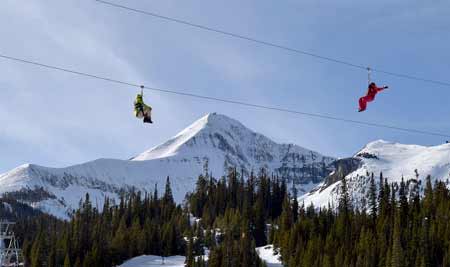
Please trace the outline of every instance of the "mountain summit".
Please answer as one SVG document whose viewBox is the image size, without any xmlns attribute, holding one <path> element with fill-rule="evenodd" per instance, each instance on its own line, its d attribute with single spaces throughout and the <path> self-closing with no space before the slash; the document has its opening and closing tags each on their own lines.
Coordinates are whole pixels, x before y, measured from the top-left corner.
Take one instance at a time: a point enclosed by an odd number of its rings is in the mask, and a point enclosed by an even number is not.
<svg viewBox="0 0 450 267">
<path fill-rule="evenodd" d="M 166 177 L 170 177 L 174 197 L 177 202 L 181 202 L 186 193 L 194 189 L 198 175 L 204 173 L 205 165 L 216 178 L 226 174 L 229 168 L 236 168 L 245 173 L 256 172 L 263 168 L 267 171 L 294 183 L 299 191 L 305 193 L 322 181 L 331 171 L 330 164 L 334 159 L 293 144 L 278 144 L 263 135 L 254 132 L 235 120 L 223 115 L 212 113 L 201 118 L 166 142 L 142 153 L 129 160 L 107 159 L 100 159 L 64 168 L 50 168 L 31 164 L 23 165 L 0 176 L 0 191 L 51 214 L 65 218 L 70 211 L 78 206 L 79 201 L 88 192 L 94 205 L 101 208 L 105 197 L 117 198 L 120 193 L 132 190 L 140 190 L 146 192 L 152 192 L 157 184 L 160 192 L 165 183 Z"/>
</svg>

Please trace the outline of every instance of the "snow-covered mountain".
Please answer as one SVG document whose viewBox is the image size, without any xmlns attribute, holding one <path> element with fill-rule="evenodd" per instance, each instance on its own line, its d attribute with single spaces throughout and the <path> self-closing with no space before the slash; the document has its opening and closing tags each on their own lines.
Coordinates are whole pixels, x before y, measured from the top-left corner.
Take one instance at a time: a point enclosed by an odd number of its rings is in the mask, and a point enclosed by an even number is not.
<svg viewBox="0 0 450 267">
<path fill-rule="evenodd" d="M 204 172 L 204 167 L 206 162 L 211 173 L 217 177 L 223 176 L 229 167 L 235 167 L 248 173 L 264 168 L 270 172 L 286 178 L 298 185 L 299 192 L 306 192 L 322 181 L 332 170 L 331 163 L 334 159 L 292 144 L 277 144 L 266 137 L 250 130 L 236 120 L 217 114 L 208 114 L 165 143 L 149 150 L 129 160 L 107 159 L 100 159 L 64 168 L 51 168 L 30 164 L 23 165 L 0 176 L 0 194 L 6 193 L 24 202 L 60 217 L 66 217 L 69 210 L 78 207 L 79 200 L 89 193 L 94 205 L 102 207 L 105 196 L 116 198 L 120 192 L 135 189 L 143 191 L 152 192 L 156 183 L 161 191 L 168 175 L 170 178 L 175 200 L 181 203 L 186 193 L 194 189 L 198 175 Z"/>
<path fill-rule="evenodd" d="M 368 144 L 352 158 L 341 159 L 334 162 L 335 167 L 335 171 L 326 178 L 323 183 L 309 193 L 301 197 L 306 206 L 312 203 L 317 207 L 325 207 L 329 204 L 333 207 L 337 207 L 342 181 L 342 177 L 345 177 L 354 206 L 360 208 L 366 208 L 368 192 L 371 175 L 373 172 L 377 183 L 381 172 L 384 178 L 390 183 L 400 183 L 403 177 L 411 189 L 415 184 L 419 190 L 419 194 L 424 187 L 426 177 L 430 174 L 432 181 L 439 180 L 444 181 L 450 187 L 450 144 L 444 144 L 430 147 L 415 145 L 408 145 L 388 142 L 380 140 Z"/>
</svg>

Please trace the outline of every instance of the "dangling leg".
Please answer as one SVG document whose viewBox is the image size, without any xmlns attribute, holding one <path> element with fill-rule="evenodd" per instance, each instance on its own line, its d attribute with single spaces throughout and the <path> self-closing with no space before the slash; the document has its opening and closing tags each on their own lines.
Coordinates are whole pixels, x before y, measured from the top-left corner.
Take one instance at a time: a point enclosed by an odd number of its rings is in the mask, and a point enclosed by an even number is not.
<svg viewBox="0 0 450 267">
<path fill-rule="evenodd" d="M 145 106 L 144 111 L 144 121 L 143 119 L 144 123 L 153 123 L 151 117 L 151 108 L 147 106 Z"/>
<path fill-rule="evenodd" d="M 148 112 L 149 123 L 153 123 L 151 116 L 151 107 Z"/>
<path fill-rule="evenodd" d="M 361 97 L 359 100 L 359 112 L 362 112 L 366 110 L 367 106 L 367 102 L 365 97 Z"/>
</svg>

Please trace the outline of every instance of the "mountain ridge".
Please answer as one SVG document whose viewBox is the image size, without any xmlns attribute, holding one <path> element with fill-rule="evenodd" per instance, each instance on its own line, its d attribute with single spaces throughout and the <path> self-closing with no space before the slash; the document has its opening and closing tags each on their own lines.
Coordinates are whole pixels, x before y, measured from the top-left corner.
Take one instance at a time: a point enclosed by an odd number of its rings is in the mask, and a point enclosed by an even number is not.
<svg viewBox="0 0 450 267">
<path fill-rule="evenodd" d="M 351 157 L 335 161 L 335 171 L 325 178 L 324 182 L 307 194 L 299 198 L 307 205 L 312 204 L 317 207 L 326 207 L 329 205 L 336 207 L 338 201 L 343 177 L 345 178 L 348 186 L 348 190 L 352 199 L 353 205 L 358 208 L 365 209 L 367 204 L 364 200 L 367 196 L 371 173 L 375 175 L 375 181 L 379 187 L 379 181 L 378 177 L 381 172 L 388 183 L 400 183 L 402 179 L 411 187 L 407 190 L 413 190 L 414 184 L 418 186 L 419 193 L 423 193 L 423 187 L 426 177 L 430 176 L 433 182 L 437 180 L 444 181 L 450 188 L 450 144 L 444 144 L 432 146 L 424 146 L 413 144 L 403 144 L 385 141 L 380 139 L 369 143 Z"/>
<path fill-rule="evenodd" d="M 216 178 L 226 174 L 229 167 L 236 167 L 247 175 L 251 172 L 263 168 L 296 184 L 300 192 L 307 192 L 318 183 L 332 170 L 327 167 L 335 158 L 324 156 L 314 151 L 291 144 L 279 144 L 262 135 L 247 128 L 241 123 L 224 115 L 210 113 L 196 121 L 178 134 L 162 144 L 145 151 L 128 160 L 112 159 L 100 159 L 62 168 L 52 168 L 31 164 L 22 165 L 6 173 L 0 175 L 0 193 L 13 193 L 31 205 L 44 211 L 63 218 L 75 208 L 85 193 L 89 193 L 95 205 L 100 208 L 105 197 L 116 199 L 121 192 L 136 190 L 152 192 L 156 184 L 161 193 L 167 176 L 170 177 L 175 200 L 181 204 L 186 193 L 193 190 L 198 176 L 203 172 L 206 164 Z"/>
</svg>

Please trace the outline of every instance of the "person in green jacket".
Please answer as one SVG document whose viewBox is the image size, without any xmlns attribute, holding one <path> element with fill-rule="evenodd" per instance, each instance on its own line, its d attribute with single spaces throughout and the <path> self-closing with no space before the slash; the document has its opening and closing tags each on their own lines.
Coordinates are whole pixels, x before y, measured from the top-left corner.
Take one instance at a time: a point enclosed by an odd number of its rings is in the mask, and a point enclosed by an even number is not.
<svg viewBox="0 0 450 267">
<path fill-rule="evenodd" d="M 141 93 L 136 96 L 136 99 L 134 103 L 134 112 L 136 117 L 139 118 L 143 118 L 143 122 L 146 123 L 153 123 L 151 118 L 151 114 L 152 108 L 144 103 L 143 98 L 143 94 Z"/>
</svg>

